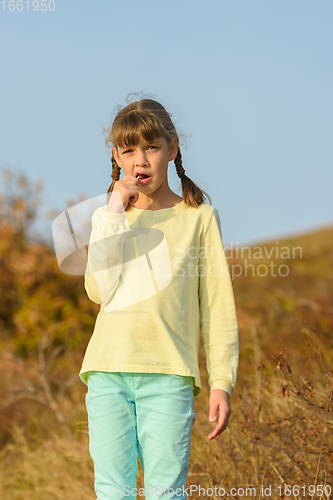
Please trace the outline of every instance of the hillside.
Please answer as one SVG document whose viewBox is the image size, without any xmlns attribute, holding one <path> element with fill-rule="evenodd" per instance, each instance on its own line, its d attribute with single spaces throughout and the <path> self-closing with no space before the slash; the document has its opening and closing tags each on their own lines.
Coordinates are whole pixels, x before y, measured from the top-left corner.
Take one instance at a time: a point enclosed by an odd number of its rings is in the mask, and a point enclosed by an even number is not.
<svg viewBox="0 0 333 500">
<path fill-rule="evenodd" d="M 242 250 L 244 256 L 226 251 L 233 282 L 239 324 L 240 358 L 237 388 L 232 397 L 232 414 L 228 428 L 217 441 L 207 442 L 207 436 L 215 426 L 208 423 L 209 397 L 205 359 L 202 338 L 200 346 L 200 365 L 203 390 L 195 402 L 197 419 L 193 432 L 188 484 L 214 487 L 219 484 L 228 492 L 233 487 L 256 487 L 258 499 L 261 485 L 273 487 L 272 498 L 277 498 L 278 485 L 294 485 L 333 484 L 333 413 L 332 408 L 333 386 L 332 366 L 333 350 L 333 226 L 281 240 L 264 242 Z M 93 467 L 88 450 L 87 419 L 84 403 L 86 388 L 77 377 L 85 349 L 91 334 L 99 307 L 88 300 L 83 287 L 83 278 L 60 274 L 53 250 L 37 243 L 31 243 L 13 226 L 3 223 L 0 229 L 0 271 L 1 275 L 0 332 L 0 362 L 1 390 L 0 417 L 1 466 L 0 496 L 5 500 L 34 500 L 42 494 L 44 500 L 63 499 L 93 499 Z M 143 485 L 143 473 L 139 468 L 138 485 Z"/>
</svg>

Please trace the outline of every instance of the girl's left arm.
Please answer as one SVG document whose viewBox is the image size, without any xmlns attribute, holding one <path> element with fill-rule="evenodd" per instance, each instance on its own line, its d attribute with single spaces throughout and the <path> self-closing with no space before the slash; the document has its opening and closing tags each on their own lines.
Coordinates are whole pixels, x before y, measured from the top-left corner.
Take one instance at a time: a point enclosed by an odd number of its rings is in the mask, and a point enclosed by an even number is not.
<svg viewBox="0 0 333 500">
<path fill-rule="evenodd" d="M 222 241 L 221 226 L 218 212 L 215 207 L 200 240 L 199 263 L 200 267 L 199 284 L 199 298 L 201 321 L 201 328 L 204 344 L 209 382 L 210 392 L 214 389 L 221 389 L 230 395 L 236 386 L 239 352 L 238 326 L 234 296 L 228 264 L 226 259 Z"/>
</svg>

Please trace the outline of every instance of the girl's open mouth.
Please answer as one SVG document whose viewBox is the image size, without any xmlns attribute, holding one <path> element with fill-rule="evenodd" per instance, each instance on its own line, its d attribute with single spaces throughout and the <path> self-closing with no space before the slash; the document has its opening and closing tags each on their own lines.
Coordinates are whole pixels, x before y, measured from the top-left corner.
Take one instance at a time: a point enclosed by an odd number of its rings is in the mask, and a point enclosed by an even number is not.
<svg viewBox="0 0 333 500">
<path fill-rule="evenodd" d="M 137 177 L 136 177 L 140 185 L 141 184 L 146 184 L 150 181 L 152 177 L 144 174 L 138 174 Z"/>
</svg>

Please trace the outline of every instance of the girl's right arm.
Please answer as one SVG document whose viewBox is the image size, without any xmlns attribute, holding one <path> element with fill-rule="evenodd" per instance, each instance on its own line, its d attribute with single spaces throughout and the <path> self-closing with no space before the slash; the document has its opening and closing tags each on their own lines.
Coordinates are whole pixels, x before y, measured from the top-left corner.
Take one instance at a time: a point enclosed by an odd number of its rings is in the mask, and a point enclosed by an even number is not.
<svg viewBox="0 0 333 500">
<path fill-rule="evenodd" d="M 96 210 L 92 217 L 92 228 L 88 250 L 88 261 L 86 270 L 84 283 L 86 291 L 90 300 L 105 307 L 111 300 L 115 293 L 120 281 L 120 277 L 123 267 L 124 245 L 124 234 L 126 230 L 126 216 L 125 209 L 130 199 L 134 204 L 138 198 L 138 181 L 132 176 L 129 175 L 116 182 L 106 210 L 102 206 Z"/>
<path fill-rule="evenodd" d="M 88 250 L 88 261 L 84 284 L 88 297 L 95 303 L 105 306 L 110 302 L 119 284 L 121 274 L 123 265 L 125 222 L 126 214 L 108 212 L 103 208 L 99 207 L 94 213 L 92 217 L 92 228 Z"/>
</svg>

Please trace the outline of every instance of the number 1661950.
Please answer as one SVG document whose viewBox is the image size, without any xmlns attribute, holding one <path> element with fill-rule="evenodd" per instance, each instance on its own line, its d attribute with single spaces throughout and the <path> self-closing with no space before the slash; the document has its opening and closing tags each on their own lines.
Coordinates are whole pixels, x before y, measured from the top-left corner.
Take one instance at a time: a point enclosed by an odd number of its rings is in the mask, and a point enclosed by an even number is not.
<svg viewBox="0 0 333 500">
<path fill-rule="evenodd" d="M 24 0 L 3 0 L 1 2 L 3 11 L 18 12 L 25 11 L 27 12 L 31 10 L 36 11 L 51 11 L 51 12 L 55 10 L 55 0 L 31 0 L 33 1 L 28 0 L 22 1 Z"/>
</svg>

